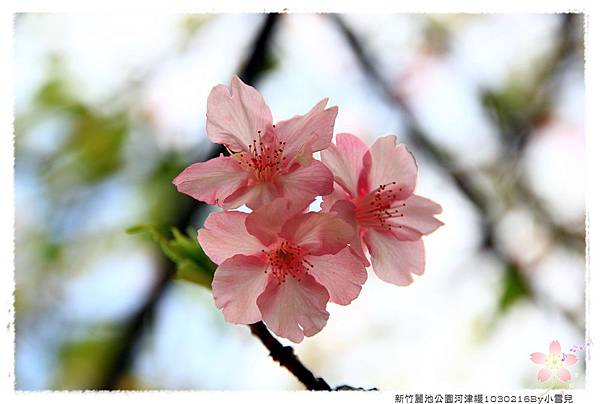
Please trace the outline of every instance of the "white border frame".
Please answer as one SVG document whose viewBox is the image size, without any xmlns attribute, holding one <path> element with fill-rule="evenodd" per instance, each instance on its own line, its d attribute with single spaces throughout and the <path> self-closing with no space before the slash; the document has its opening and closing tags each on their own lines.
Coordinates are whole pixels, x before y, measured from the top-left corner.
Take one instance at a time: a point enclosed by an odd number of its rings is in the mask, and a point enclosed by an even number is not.
<svg viewBox="0 0 600 404">
<path fill-rule="evenodd" d="M 186 402 L 202 400 L 233 402 L 246 401 L 285 401 L 291 403 L 304 403 L 308 400 L 351 403 L 363 402 L 366 397 L 360 392 L 320 393 L 290 392 L 145 392 L 97 393 L 22 393 L 14 391 L 14 322 L 13 304 L 14 282 L 14 181 L 13 120 L 13 14 L 21 12 L 134 13 L 140 11 L 147 13 L 227 12 L 254 12 L 277 11 L 300 12 L 355 12 L 370 13 L 393 12 L 434 13 L 456 12 L 479 13 L 534 12 L 550 13 L 573 11 L 586 13 L 586 165 L 587 238 L 586 303 L 586 338 L 592 342 L 587 353 L 587 388 L 583 390 L 571 390 L 575 403 L 590 402 L 599 398 L 598 385 L 591 382 L 599 378 L 599 366 L 590 358 L 595 351 L 598 322 L 593 321 L 598 312 L 598 282 L 593 281 L 591 270 L 595 263 L 594 251 L 598 251 L 597 238 L 592 237 L 593 230 L 598 228 L 597 210 L 600 202 L 595 174 L 598 170 L 598 151 L 599 89 L 598 37 L 600 18 L 595 10 L 597 1 L 521 0 L 488 1 L 476 0 L 449 1 L 423 0 L 416 2 L 401 2 L 391 5 L 389 1 L 381 0 L 360 1 L 332 0 L 324 4 L 323 0 L 304 0 L 301 6 L 295 5 L 284 8 L 280 0 L 251 1 L 237 0 L 224 0 L 217 2 L 200 2 L 196 0 L 182 0 L 165 2 L 136 0 L 127 2 L 120 0 L 89 1 L 65 0 L 23 0 L 16 2 L 12 0 L 0 7 L 0 81 L 0 127 L 3 133 L 0 151 L 0 186 L 3 196 L 0 200 L 0 214 L 2 229 L 0 243 L 0 255 L 3 261 L 0 282 L 1 313 L 3 330 L 1 334 L 0 390 L 5 402 L 24 402 L 53 401 L 62 403 L 77 402 L 84 398 L 90 402 L 101 402 L 109 398 L 115 401 L 160 402 L 167 398 L 171 401 Z M 390 392 L 368 393 L 369 401 L 393 404 L 394 395 L 408 392 Z M 499 394 L 539 394 L 538 390 L 519 390 L 510 392 L 499 390 Z M 451 391 L 458 394 L 474 392 Z"/>
</svg>

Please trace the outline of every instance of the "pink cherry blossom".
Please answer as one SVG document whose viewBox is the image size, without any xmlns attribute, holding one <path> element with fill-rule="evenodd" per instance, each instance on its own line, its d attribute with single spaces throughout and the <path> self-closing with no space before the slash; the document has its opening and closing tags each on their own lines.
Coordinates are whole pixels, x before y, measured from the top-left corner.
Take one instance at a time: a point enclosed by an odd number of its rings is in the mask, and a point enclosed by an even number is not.
<svg viewBox="0 0 600 404">
<path fill-rule="evenodd" d="M 218 265 L 212 284 L 213 295 L 217 306 L 222 311 L 226 321 L 234 323 L 249 324 L 262 320 L 275 334 L 299 343 L 305 336 L 312 336 L 324 328 L 329 316 L 326 307 L 328 300 L 345 306 L 357 297 L 366 279 L 366 268 L 347 246 L 353 235 L 353 229 L 349 224 L 332 214 L 319 212 L 299 213 L 288 199 L 279 198 L 255 210 L 251 214 L 236 211 L 218 212 L 209 215 L 203 229 L 198 230 L 198 239 L 206 254 Z"/>
<path fill-rule="evenodd" d="M 431 233 L 444 223 L 433 217 L 441 212 L 441 207 L 437 203 L 413 193 L 416 185 L 417 167 L 414 158 L 404 145 L 396 145 L 396 137 L 392 135 L 381 137 L 369 148 L 357 137 L 351 134 L 337 134 L 336 143 L 321 152 L 321 159 L 333 172 L 335 183 L 333 193 L 323 198 L 322 210 L 335 212 L 354 227 L 354 235 L 351 245 L 353 251 L 367 266 L 369 262 L 365 255 L 365 248 L 369 251 L 374 272 L 381 280 L 398 285 L 408 285 L 413 281 L 412 274 L 422 275 L 425 265 L 424 245 L 421 236 Z"/>
<path fill-rule="evenodd" d="M 315 196 L 330 194 L 333 189 L 333 176 L 325 165 L 312 157 L 313 153 L 329 146 L 332 138 L 334 122 L 337 114 L 337 107 L 326 108 L 327 98 L 316 104 L 307 114 L 293 117 L 273 125 L 271 111 L 258 91 L 244 83 L 236 76 L 232 80 L 230 89 L 223 85 L 216 85 L 209 94 L 207 110 L 207 135 L 213 142 L 225 145 L 232 156 L 222 156 L 203 162 L 193 164 L 188 167 L 173 180 L 179 191 L 210 204 L 216 204 L 227 209 L 235 208 L 244 204 L 254 209 L 278 197 L 285 197 L 303 207 L 309 204 Z"/>
<path fill-rule="evenodd" d="M 545 382 L 555 374 L 562 382 L 567 382 L 571 380 L 571 373 L 564 367 L 575 364 L 577 361 L 577 357 L 572 354 L 562 354 L 560 343 L 557 341 L 552 341 L 549 346 L 549 355 L 546 355 L 540 352 L 535 352 L 530 355 L 530 360 L 537 364 L 542 364 L 545 366 L 540 369 L 537 375 L 537 379 L 541 382 Z"/>
</svg>

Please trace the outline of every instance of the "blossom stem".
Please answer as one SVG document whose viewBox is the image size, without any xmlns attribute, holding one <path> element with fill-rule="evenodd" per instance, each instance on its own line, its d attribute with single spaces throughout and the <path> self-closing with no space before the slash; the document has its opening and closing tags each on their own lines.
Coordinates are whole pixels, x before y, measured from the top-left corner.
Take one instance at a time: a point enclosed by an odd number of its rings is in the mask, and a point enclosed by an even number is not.
<svg viewBox="0 0 600 404">
<path fill-rule="evenodd" d="M 324 379 L 317 377 L 301 362 L 295 354 L 293 348 L 289 346 L 283 346 L 267 329 L 263 322 L 258 322 L 249 325 L 252 334 L 256 336 L 270 352 L 270 356 L 277 362 L 289 371 L 309 390 L 333 391 L 332 389 Z"/>
</svg>

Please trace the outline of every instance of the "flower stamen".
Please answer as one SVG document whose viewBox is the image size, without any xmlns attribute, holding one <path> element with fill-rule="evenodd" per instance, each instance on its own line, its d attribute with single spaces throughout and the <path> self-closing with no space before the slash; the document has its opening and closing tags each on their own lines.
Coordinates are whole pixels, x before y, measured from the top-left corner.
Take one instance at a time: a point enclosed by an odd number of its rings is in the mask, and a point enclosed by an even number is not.
<svg viewBox="0 0 600 404">
<path fill-rule="evenodd" d="M 239 166 L 253 174 L 254 179 L 258 182 L 270 182 L 278 175 L 283 173 L 286 158 L 283 155 L 286 142 L 280 142 L 264 140 L 260 130 L 257 130 L 258 139 L 254 139 L 251 144 L 247 144 L 247 151 L 243 151 L 234 155 L 238 161 Z"/>
<path fill-rule="evenodd" d="M 390 183 L 380 185 L 373 191 L 361 199 L 357 205 L 356 214 L 356 218 L 362 226 L 371 227 L 387 230 L 394 228 L 401 228 L 404 226 L 391 222 L 391 219 L 405 216 L 405 211 L 406 203 L 399 199 L 403 188 L 392 188 L 396 183 L 395 181 Z"/>
<path fill-rule="evenodd" d="M 269 266 L 265 272 L 270 271 L 272 276 L 276 278 L 279 285 L 285 282 L 288 275 L 300 282 L 304 276 L 314 266 L 303 257 L 307 254 L 302 248 L 289 243 L 289 241 L 283 241 L 278 247 L 269 251 L 263 251 L 267 256 Z"/>
</svg>

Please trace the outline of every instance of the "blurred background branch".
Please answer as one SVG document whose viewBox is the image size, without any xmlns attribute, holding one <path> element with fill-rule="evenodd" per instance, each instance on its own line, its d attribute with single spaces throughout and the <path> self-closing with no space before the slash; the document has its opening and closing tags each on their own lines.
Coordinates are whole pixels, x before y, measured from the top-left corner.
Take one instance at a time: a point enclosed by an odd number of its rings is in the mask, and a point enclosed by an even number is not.
<svg viewBox="0 0 600 404">
<path fill-rule="evenodd" d="M 101 385 L 102 389 L 114 390 L 120 388 L 120 381 L 129 370 L 136 354 L 135 350 L 139 343 L 142 335 L 152 321 L 154 313 L 159 302 L 176 272 L 169 261 L 162 259 L 159 279 L 147 300 L 125 329 L 124 335 L 121 342 L 114 355 L 115 361 Z M 276 28 L 278 18 L 278 14 L 269 14 L 264 17 L 264 23 L 257 35 L 247 59 L 240 68 L 239 77 L 247 83 L 251 85 L 256 83 L 265 69 L 267 63 L 268 49 L 273 33 Z M 178 209 L 178 214 L 174 223 L 175 228 L 184 230 L 193 225 L 194 215 L 205 209 L 202 203 L 188 199 L 188 202 Z M 223 145 L 215 145 L 208 156 L 203 156 L 204 160 L 208 160 L 228 152 Z"/>
<path fill-rule="evenodd" d="M 484 102 L 501 131 L 504 149 L 500 167 L 494 168 L 491 175 L 500 176 L 504 186 L 510 186 L 510 196 L 524 203 L 532 205 L 532 210 L 553 234 L 555 240 L 583 254 L 585 250 L 585 235 L 557 224 L 538 199 L 523 182 L 519 170 L 521 155 L 534 128 L 547 112 L 555 95 L 554 93 L 564 71 L 564 65 L 570 61 L 578 50 L 576 14 L 562 14 L 561 28 L 557 33 L 556 46 L 537 76 L 537 81 L 531 87 L 532 94 L 523 95 L 521 108 L 502 111 L 500 105 L 493 102 L 494 92 L 482 90 Z M 508 278 L 513 281 L 506 285 L 517 291 L 515 295 L 533 298 L 543 305 L 555 304 L 549 297 L 536 295 L 528 284 L 528 279 L 522 274 L 527 272 L 521 264 L 510 257 L 498 246 L 494 237 L 498 214 L 490 201 L 499 200 L 500 190 L 494 190 L 489 194 L 477 185 L 476 173 L 468 170 L 456 170 L 457 164 L 448 153 L 431 141 L 431 137 L 423 130 L 411 108 L 402 96 L 388 85 L 376 67 L 376 57 L 368 54 L 362 45 L 363 41 L 354 33 L 344 21 L 341 15 L 331 13 L 330 17 L 342 33 L 364 71 L 388 102 L 396 106 L 402 115 L 409 142 L 431 158 L 479 212 L 484 244 L 483 247 L 491 251 L 503 264 L 507 268 Z M 584 334 L 584 328 L 577 314 L 557 306 L 556 308 Z M 517 299 L 505 300 L 503 305 L 506 307 Z M 515 289 L 513 283 L 520 285 Z"/>
</svg>

